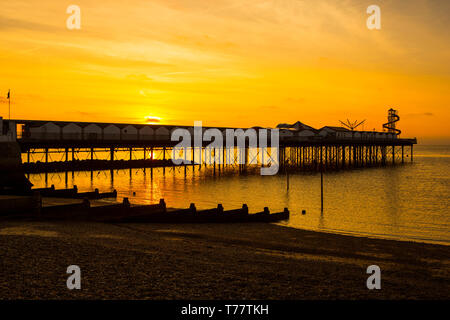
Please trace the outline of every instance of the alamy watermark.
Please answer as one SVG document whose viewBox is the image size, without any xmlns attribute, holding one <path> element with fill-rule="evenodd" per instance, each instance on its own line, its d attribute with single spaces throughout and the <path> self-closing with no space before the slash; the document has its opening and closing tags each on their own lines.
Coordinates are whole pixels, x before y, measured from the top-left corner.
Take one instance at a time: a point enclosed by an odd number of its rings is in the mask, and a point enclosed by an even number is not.
<svg viewBox="0 0 450 320">
<path fill-rule="evenodd" d="M 366 285 L 369 290 L 377 289 L 381 289 L 381 270 L 379 266 L 375 265 L 370 265 L 369 267 L 368 265 L 366 272 L 367 274 L 371 274 L 368 278 L 366 282 Z"/>
<path fill-rule="evenodd" d="M 81 270 L 79 266 L 75 265 L 71 265 L 66 269 L 67 274 L 71 274 L 68 278 L 66 282 L 67 288 L 70 290 L 76 289 L 80 290 L 81 288 Z"/>
<path fill-rule="evenodd" d="M 67 18 L 66 23 L 66 25 L 67 29 L 72 30 L 77 30 L 81 29 L 81 10 L 79 6 L 77 5 L 69 5 L 66 10 L 66 13 L 71 15 Z"/>
<path fill-rule="evenodd" d="M 187 157 L 190 148 L 192 152 L 193 163 L 202 163 L 203 159 L 206 164 L 244 164 L 255 165 L 259 163 L 263 164 L 260 171 L 262 175 L 275 175 L 279 169 L 279 129 L 252 128 L 246 129 L 227 129 L 209 128 L 204 130 L 201 121 L 194 121 L 194 127 L 188 129 L 184 128 L 178 128 L 173 131 L 171 135 L 171 141 L 181 141 L 173 148 L 172 155 L 172 160 L 175 165 L 187 164 L 191 164 L 192 160 Z M 247 159 L 246 154 L 247 150 L 256 150 L 258 155 Z M 204 155 L 201 150 L 204 142 L 211 142 L 205 148 Z"/>
<path fill-rule="evenodd" d="M 381 28 L 381 10 L 379 6 L 377 5 L 371 5 L 366 9 L 367 14 L 371 14 L 370 15 L 367 19 L 366 24 L 368 29 L 371 30 L 380 30 Z"/>
<path fill-rule="evenodd" d="M 81 9 L 78 5 L 72 4 L 67 7 L 66 12 L 69 16 L 66 21 L 66 25 L 67 29 L 72 30 L 81 30 Z M 381 30 L 381 8 L 377 5 L 374 4 L 367 7 L 366 12 L 369 16 L 366 21 L 366 25 L 369 30 Z M 283 7 L 290 3 L 289 1 L 285 2 L 283 0 Z"/>
</svg>

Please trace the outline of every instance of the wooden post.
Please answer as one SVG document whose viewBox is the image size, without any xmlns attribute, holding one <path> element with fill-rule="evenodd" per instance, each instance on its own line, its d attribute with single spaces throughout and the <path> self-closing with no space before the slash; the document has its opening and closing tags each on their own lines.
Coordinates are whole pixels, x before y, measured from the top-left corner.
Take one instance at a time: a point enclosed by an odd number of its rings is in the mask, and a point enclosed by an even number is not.
<svg viewBox="0 0 450 320">
<path fill-rule="evenodd" d="M 321 211 L 323 214 L 323 166 L 322 166 L 320 171 L 321 173 Z"/>
<path fill-rule="evenodd" d="M 289 175 L 288 166 L 285 166 L 286 178 L 287 187 L 287 191 L 289 191 Z M 286 162 L 289 163 L 289 161 Z"/>
</svg>

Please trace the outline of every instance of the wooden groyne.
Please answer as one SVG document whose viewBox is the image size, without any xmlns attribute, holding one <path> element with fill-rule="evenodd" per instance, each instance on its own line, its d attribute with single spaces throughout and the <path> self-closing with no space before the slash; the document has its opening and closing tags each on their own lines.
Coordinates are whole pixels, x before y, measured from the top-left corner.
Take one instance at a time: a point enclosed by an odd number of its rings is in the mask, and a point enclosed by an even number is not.
<svg viewBox="0 0 450 320">
<path fill-rule="evenodd" d="M 11 195 L 15 195 L 30 196 L 38 192 L 42 197 L 56 198 L 79 199 L 88 199 L 93 200 L 98 199 L 113 198 L 117 198 L 117 191 L 113 190 L 112 192 L 108 192 L 100 193 L 97 187 L 94 191 L 88 192 L 78 192 L 78 188 L 75 184 L 73 188 L 65 189 L 55 189 L 54 184 L 50 187 L 46 188 L 34 188 L 29 191 L 18 192 L 10 193 Z M 2 194 L 8 194 L 8 192 L 2 192 Z"/>
<path fill-rule="evenodd" d="M 98 199 L 113 198 L 117 198 L 117 191 L 113 190 L 112 192 L 108 192 L 100 193 L 97 187 L 94 191 L 88 192 L 78 192 L 78 189 L 76 185 L 71 189 L 55 189 L 54 184 L 50 188 L 32 189 L 35 193 L 36 191 L 40 192 L 41 196 L 47 197 L 62 198 L 85 199 Z"/>
<path fill-rule="evenodd" d="M 61 220 L 70 221 L 96 221 L 94 222 L 135 223 L 228 223 L 251 222 L 274 222 L 289 219 L 290 213 L 286 207 L 283 212 L 271 213 L 267 207 L 261 212 L 250 214 L 246 203 L 240 209 L 225 210 L 220 203 L 216 208 L 204 210 L 197 210 L 195 204 L 191 204 L 187 209 L 168 209 L 163 198 L 158 204 L 146 205 L 130 205 L 128 198 L 124 198 L 123 202 L 115 204 L 92 206 L 88 199 L 84 199 L 82 202 L 69 204 L 46 206 L 42 206 L 42 201 L 40 198 L 40 194 L 36 193 L 33 197 L 32 206 L 28 208 L 22 208 L 10 211 L 7 215 L 5 211 L 1 216 L 5 219 Z"/>
</svg>

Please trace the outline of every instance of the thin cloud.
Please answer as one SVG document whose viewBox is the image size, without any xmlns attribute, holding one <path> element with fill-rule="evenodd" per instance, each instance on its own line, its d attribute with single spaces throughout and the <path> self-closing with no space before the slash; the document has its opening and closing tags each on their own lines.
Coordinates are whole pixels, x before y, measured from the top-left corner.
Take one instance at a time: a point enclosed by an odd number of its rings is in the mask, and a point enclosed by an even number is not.
<svg viewBox="0 0 450 320">
<path fill-rule="evenodd" d="M 404 114 L 404 117 L 410 118 L 425 117 L 430 117 L 434 116 L 434 113 L 428 112 L 425 112 L 421 113 L 412 113 Z"/>
<path fill-rule="evenodd" d="M 4 31 L 9 30 L 20 29 L 24 30 L 37 31 L 54 32 L 57 28 L 54 27 L 46 24 L 33 22 L 32 21 L 12 18 L 9 18 L 4 16 L 0 16 L 0 30 Z"/>
</svg>

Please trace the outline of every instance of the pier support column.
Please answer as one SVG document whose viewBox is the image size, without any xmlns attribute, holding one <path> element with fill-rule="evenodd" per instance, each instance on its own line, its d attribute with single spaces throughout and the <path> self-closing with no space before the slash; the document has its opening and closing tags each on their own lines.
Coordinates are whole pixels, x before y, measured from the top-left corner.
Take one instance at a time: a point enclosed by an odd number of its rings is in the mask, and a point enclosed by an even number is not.
<svg viewBox="0 0 450 320">
<path fill-rule="evenodd" d="M 302 147 L 302 157 L 301 164 L 302 168 L 304 168 L 305 162 L 305 158 L 306 152 L 305 147 Z"/>
<path fill-rule="evenodd" d="M 348 154 L 347 159 L 348 157 L 348 163 L 350 167 L 351 165 L 351 146 L 349 146 L 348 149 Z"/>
<path fill-rule="evenodd" d="M 392 163 L 395 164 L 395 147 L 393 144 L 392 149 Z"/>
<path fill-rule="evenodd" d="M 367 167 L 367 165 L 369 162 L 369 147 L 365 146 L 364 147 L 364 163 Z"/>
<path fill-rule="evenodd" d="M 187 174 L 187 148 L 184 148 L 183 150 L 184 162 L 183 160 L 184 170 L 184 175 L 186 178 Z"/>
<path fill-rule="evenodd" d="M 323 147 L 321 144 L 320 149 L 320 162 L 319 160 L 320 164 L 320 170 L 323 170 Z"/>
<path fill-rule="evenodd" d="M 244 168 L 246 171 L 247 165 L 249 165 L 249 148 L 246 147 L 245 150 L 245 157 L 244 161 L 245 160 Z"/>
<path fill-rule="evenodd" d="M 110 161 L 114 161 L 114 148 L 110 148 Z"/>
<path fill-rule="evenodd" d="M 374 163 L 374 154 L 375 146 L 371 146 L 370 149 L 370 164 L 373 165 Z"/>
<path fill-rule="evenodd" d="M 339 167 L 339 159 L 340 153 L 339 155 L 340 150 L 339 146 L 335 145 L 337 146 L 334 146 L 335 154 L 335 168 L 338 169 Z"/>
<path fill-rule="evenodd" d="M 402 154 L 402 163 L 404 163 L 404 147 L 402 144 L 401 148 Z"/>
<path fill-rule="evenodd" d="M 216 150 L 215 148 L 211 148 L 210 150 L 210 154 L 209 159 L 210 157 L 210 161 L 211 163 L 211 159 L 212 157 L 213 165 L 213 173 L 215 176 L 216 172 L 216 154 L 215 150 Z"/>
<path fill-rule="evenodd" d="M 375 145 L 374 147 L 373 154 L 373 164 L 375 164 L 375 166 L 378 162 L 378 146 Z"/>
<path fill-rule="evenodd" d="M 261 167 L 264 167 L 265 155 L 265 148 L 263 147 L 262 146 L 260 150 L 261 154 Z"/>
<path fill-rule="evenodd" d="M 226 161 L 226 155 L 227 157 L 226 151 L 226 147 L 223 147 L 222 150 L 222 167 L 223 171 L 225 169 Z"/>
</svg>

